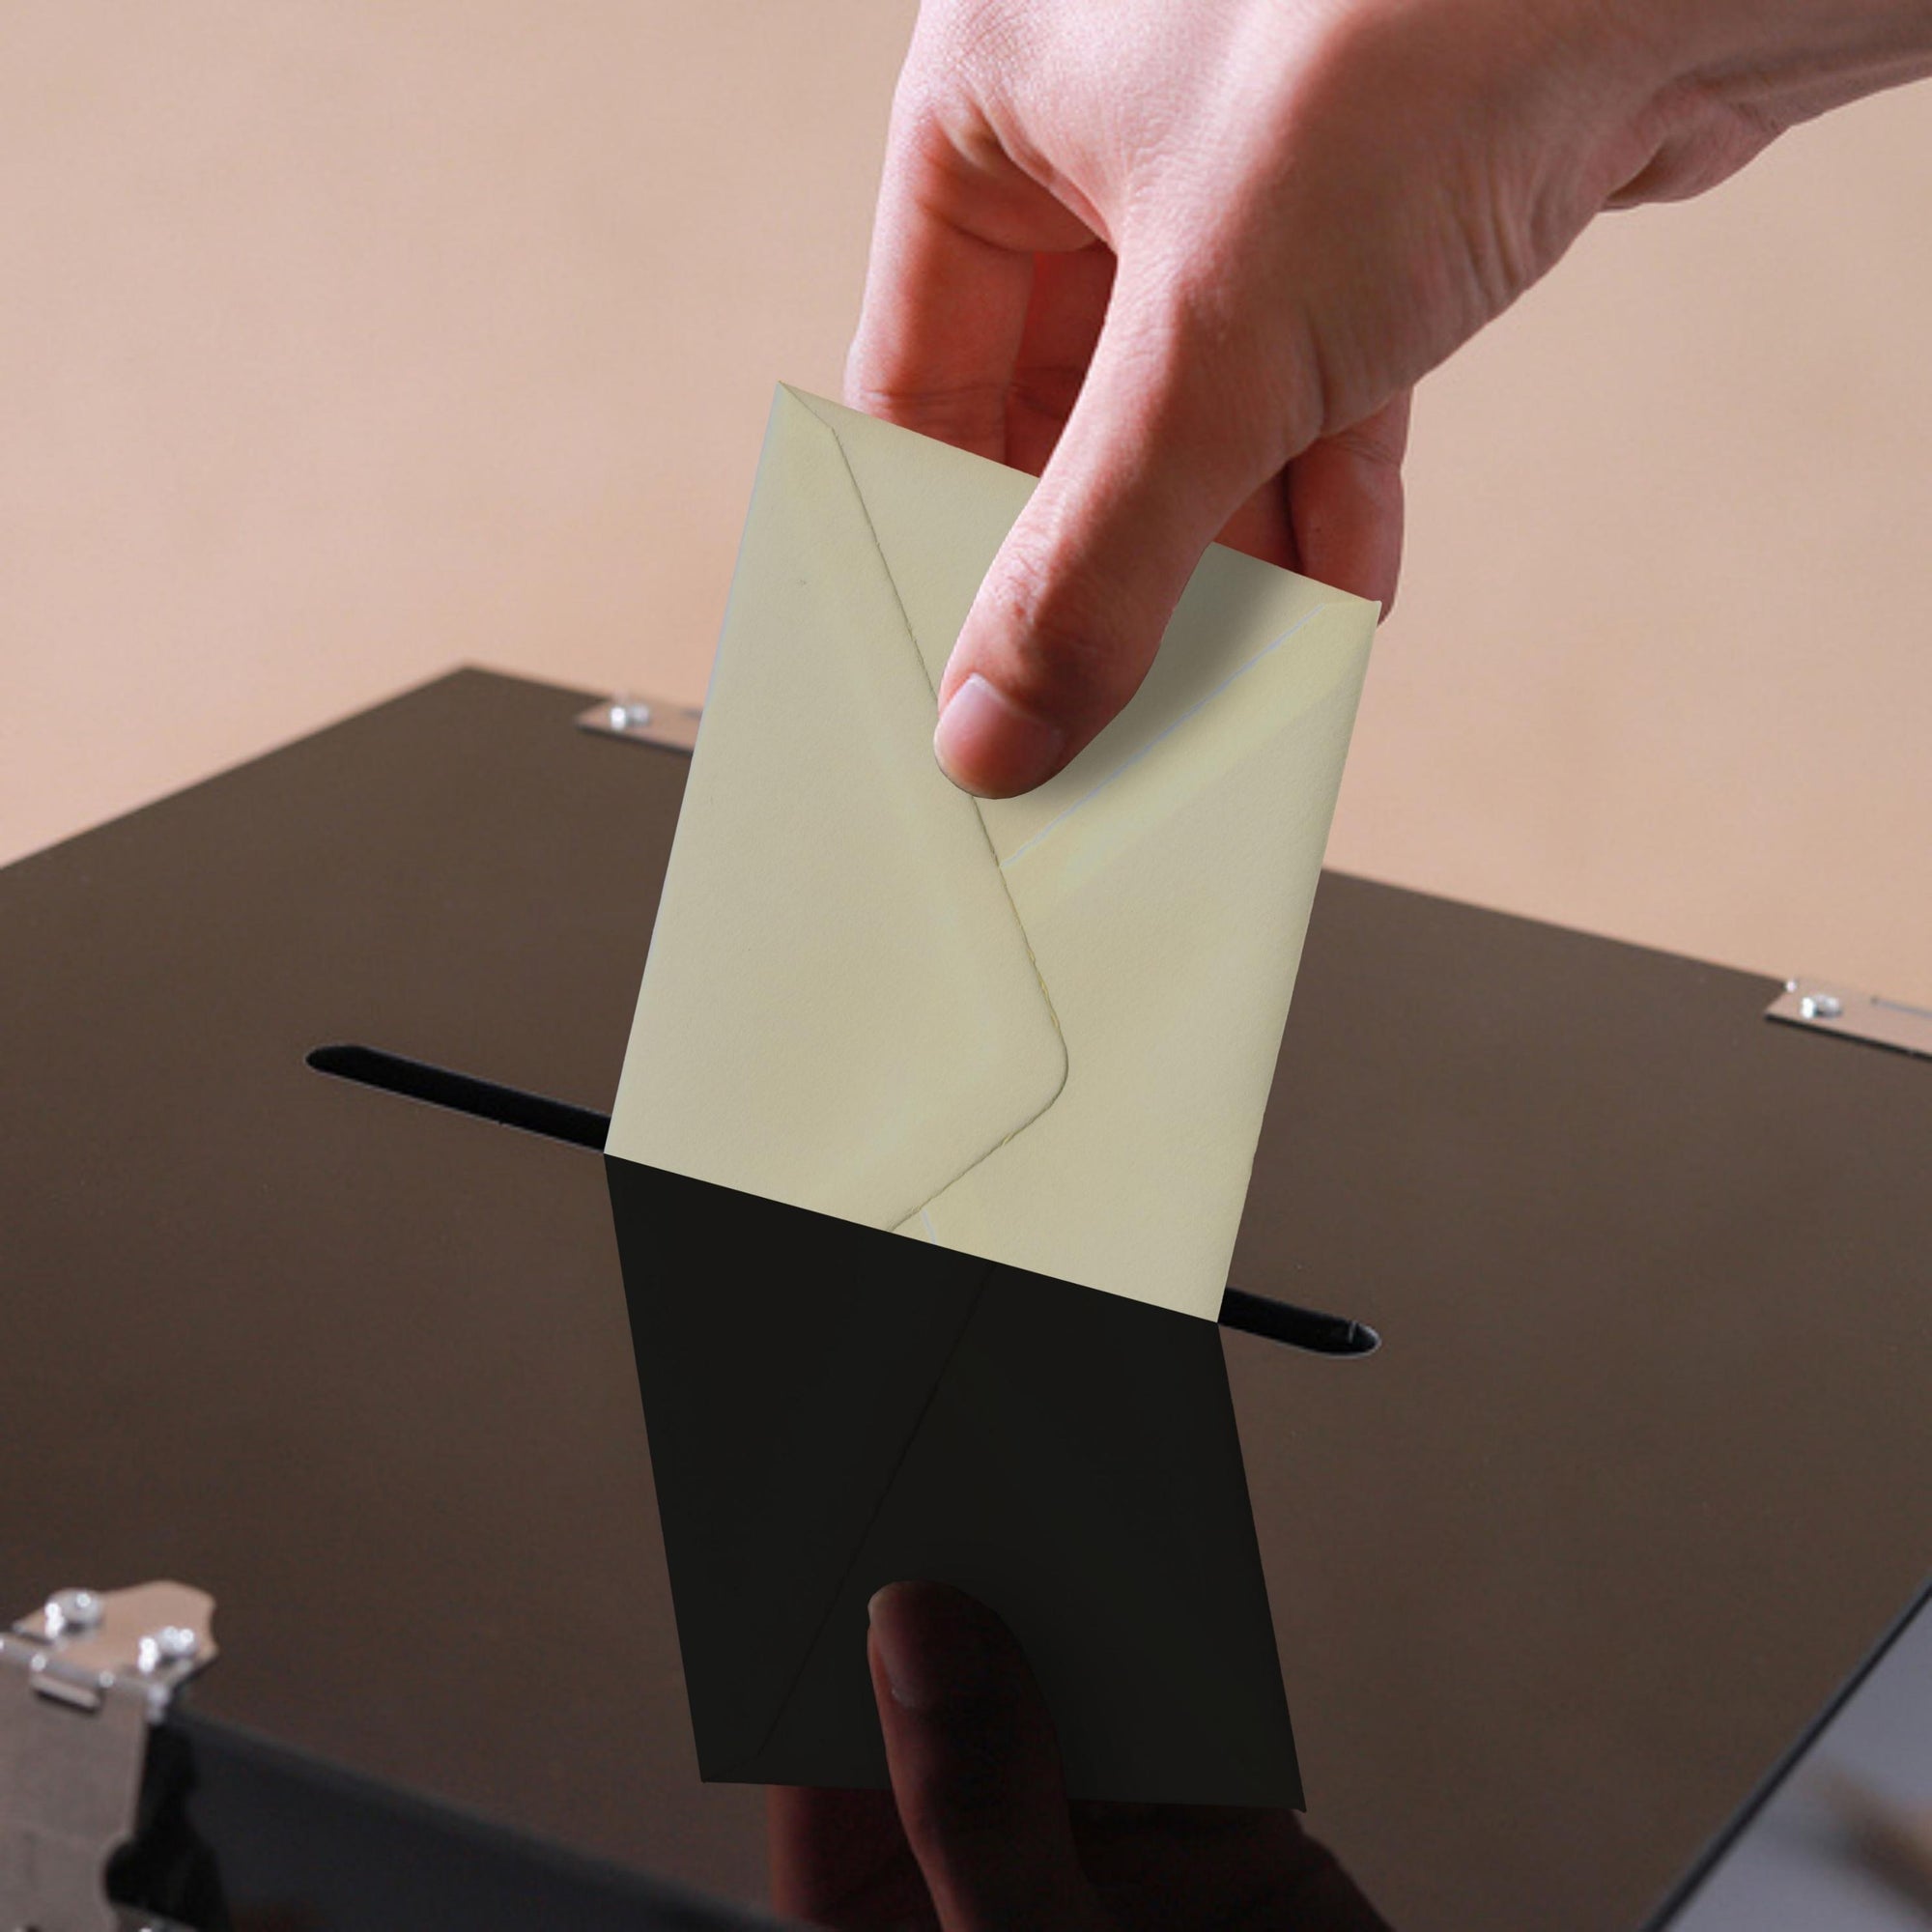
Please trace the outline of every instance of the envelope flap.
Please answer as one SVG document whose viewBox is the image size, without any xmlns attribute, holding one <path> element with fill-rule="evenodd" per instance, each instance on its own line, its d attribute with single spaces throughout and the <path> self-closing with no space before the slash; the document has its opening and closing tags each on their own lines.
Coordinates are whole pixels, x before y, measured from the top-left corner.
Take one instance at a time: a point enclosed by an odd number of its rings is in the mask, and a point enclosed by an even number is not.
<svg viewBox="0 0 1932 1932">
<path fill-rule="evenodd" d="M 978 802 L 978 811 L 1053 1003 L 1072 1070 L 1053 1106 L 923 1207 L 916 1225 L 938 1242 L 1210 1320 L 1219 1305 L 1375 627 L 1374 604 L 1219 546 L 1209 548 L 1182 594 L 1155 663 L 1124 710 L 1059 776 L 1021 799 Z M 1004 467 L 815 400 L 812 411 L 837 432 L 929 673 L 937 677 L 991 560 L 1034 485 Z"/>
<path fill-rule="evenodd" d="M 949 784 L 929 754 L 935 696 L 838 440 L 791 391 L 781 389 L 773 413 L 607 1144 L 611 1153 L 878 1227 L 893 1227 L 1052 1103 L 1066 1075 L 1062 1037 L 974 803 Z"/>
</svg>

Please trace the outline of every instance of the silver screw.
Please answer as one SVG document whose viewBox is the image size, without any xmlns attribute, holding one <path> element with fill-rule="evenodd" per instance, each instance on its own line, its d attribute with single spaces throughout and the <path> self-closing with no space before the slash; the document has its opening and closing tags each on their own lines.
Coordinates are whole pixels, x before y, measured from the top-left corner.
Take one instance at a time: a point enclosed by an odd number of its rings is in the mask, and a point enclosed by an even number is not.
<svg viewBox="0 0 1932 1932">
<path fill-rule="evenodd" d="M 620 731 L 648 725 L 651 721 L 651 707 L 641 700 L 621 696 L 611 699 L 608 714 L 611 728 Z"/>
<path fill-rule="evenodd" d="M 1843 1011 L 1843 1003 L 1836 995 L 1822 992 L 1804 996 L 1800 1004 L 1802 1015 L 1808 1019 L 1835 1019 L 1841 1016 Z"/>
<path fill-rule="evenodd" d="M 84 1634 L 98 1628 L 102 1619 L 103 1610 L 99 1598 L 95 1592 L 82 1588 L 70 1588 L 59 1591 L 47 1601 L 43 1610 L 43 1620 L 50 1636 Z"/>
<path fill-rule="evenodd" d="M 192 1658 L 199 1648 L 199 1637 L 192 1629 L 181 1626 L 164 1626 L 158 1631 L 145 1634 L 139 1640 L 136 1651 L 137 1667 L 144 1674 L 153 1674 L 167 1663 L 183 1662 Z"/>
</svg>

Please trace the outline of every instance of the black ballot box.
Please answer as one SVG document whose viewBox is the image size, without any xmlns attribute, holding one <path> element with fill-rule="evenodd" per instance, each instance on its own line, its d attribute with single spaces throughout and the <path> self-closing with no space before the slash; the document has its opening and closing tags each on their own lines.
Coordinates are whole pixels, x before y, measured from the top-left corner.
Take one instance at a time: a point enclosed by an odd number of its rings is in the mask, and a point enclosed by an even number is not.
<svg viewBox="0 0 1932 1932">
<path fill-rule="evenodd" d="M 0 872 L 0 1627 L 71 1586 L 105 1592 L 164 1578 L 208 1594 L 216 1656 L 155 1711 L 141 1820 L 173 1844 L 116 1863 L 113 1887 L 153 1919 L 313 1926 L 703 1923 L 766 1902 L 763 1795 L 697 1777 L 603 1166 L 599 1158 L 687 764 L 633 715 L 584 729 L 585 694 L 464 670 Z M 1320 890 L 1236 1255 L 1223 1340 L 1312 1826 L 1399 1928 L 1635 1928 L 1648 1922 L 1915 1599 L 1932 1546 L 1932 1063 L 1836 1032 L 1768 1017 L 1781 982 L 1332 874 Z M 22 1715 L 37 1693 L 16 1634 L 0 1673 L 0 1883 L 87 1754 Z"/>
</svg>

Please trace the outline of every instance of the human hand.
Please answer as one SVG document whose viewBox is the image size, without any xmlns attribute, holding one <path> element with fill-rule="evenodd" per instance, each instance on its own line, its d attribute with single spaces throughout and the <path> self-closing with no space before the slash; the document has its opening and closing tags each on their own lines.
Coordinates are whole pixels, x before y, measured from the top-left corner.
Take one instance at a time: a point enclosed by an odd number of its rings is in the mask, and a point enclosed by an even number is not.
<svg viewBox="0 0 1932 1932">
<path fill-rule="evenodd" d="M 942 680 L 936 753 L 957 783 L 987 796 L 1029 790 L 1072 757 L 1133 695 L 1203 549 L 1214 537 L 1386 604 L 1397 577 L 1407 389 L 1544 273 L 1602 208 L 1697 193 L 1734 171 L 1796 119 L 1932 69 L 1932 8 L 1918 0 L 925 0 L 897 92 L 862 318 L 847 368 L 853 405 L 1040 474 L 1041 481 L 987 577 Z"/>
<path fill-rule="evenodd" d="M 1139 1932 L 1139 1928 L 1265 1927 L 1271 1932 L 1387 1932 L 1383 1923 L 1328 1853 L 1305 1836 L 1293 1812 L 1066 1803 L 1050 1720 L 1019 1649 L 1002 1624 L 976 1602 L 939 1583 L 898 1583 L 873 1598 L 868 1652 L 893 1782 L 892 1793 L 775 1789 L 769 1800 L 774 1904 L 782 1912 L 844 1932 L 921 1926 L 951 1932 Z"/>
</svg>

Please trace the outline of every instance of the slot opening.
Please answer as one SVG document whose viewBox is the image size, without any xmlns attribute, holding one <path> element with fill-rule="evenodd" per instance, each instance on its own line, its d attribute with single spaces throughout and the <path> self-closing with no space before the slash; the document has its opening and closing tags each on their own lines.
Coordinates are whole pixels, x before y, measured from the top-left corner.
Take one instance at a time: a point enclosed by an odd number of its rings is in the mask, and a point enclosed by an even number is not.
<svg viewBox="0 0 1932 1932">
<path fill-rule="evenodd" d="M 331 1076 L 593 1151 L 602 1151 L 608 1134 L 609 1117 L 592 1109 L 532 1094 L 364 1044 L 338 1042 L 315 1047 L 305 1057 L 307 1066 Z M 1219 1319 L 1221 1325 L 1274 1341 L 1305 1352 L 1335 1359 L 1360 1359 L 1378 1350 L 1382 1340 L 1376 1328 L 1353 1319 L 1295 1305 L 1231 1287 L 1226 1291 Z"/>
<path fill-rule="evenodd" d="M 373 1047 L 350 1042 L 318 1046 L 305 1056 L 308 1066 L 332 1076 L 594 1151 L 602 1151 L 609 1128 L 609 1117 L 590 1109 L 542 1096 Z"/>
</svg>

